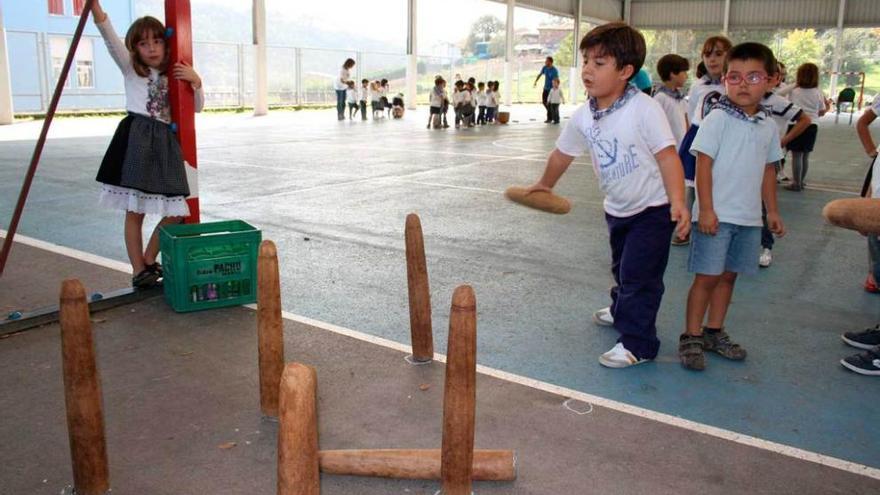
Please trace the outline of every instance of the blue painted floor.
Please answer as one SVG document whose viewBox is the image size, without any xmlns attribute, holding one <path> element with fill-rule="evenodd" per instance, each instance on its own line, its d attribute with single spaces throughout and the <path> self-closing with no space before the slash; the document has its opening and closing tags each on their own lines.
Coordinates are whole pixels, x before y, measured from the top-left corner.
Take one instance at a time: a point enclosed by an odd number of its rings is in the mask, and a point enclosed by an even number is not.
<svg viewBox="0 0 880 495">
<path fill-rule="evenodd" d="M 511 126 L 469 130 L 427 131 L 425 113 L 409 113 L 404 121 L 336 122 L 331 112 L 274 113 L 263 118 L 235 115 L 203 115 L 198 120 L 203 221 L 239 218 L 259 226 L 280 248 L 284 310 L 402 342 L 410 341 L 403 236 L 404 217 L 410 212 L 419 212 L 424 229 L 434 317 L 435 348 L 444 353 L 451 292 L 461 282 L 475 286 L 478 302 L 479 363 L 691 420 L 880 468 L 880 380 L 847 372 L 837 361 L 854 351 L 842 343 L 838 334 L 880 323 L 880 295 L 869 295 L 860 288 L 866 272 L 866 243 L 860 235 L 825 225 L 819 212 L 830 199 L 853 196 L 866 166 L 852 127 L 822 123 L 808 181 L 812 189 L 800 194 L 779 190 L 783 218 L 790 232 L 775 248 L 773 266 L 739 282 L 727 323 L 728 330 L 750 353 L 746 363 L 730 363 L 710 356 L 706 373 L 687 372 L 678 365 L 675 342 L 683 327 L 685 297 L 692 277 L 685 271 L 686 248 L 673 248 L 658 326 L 663 345 L 658 361 L 627 370 L 607 370 L 596 359 L 615 343 L 615 331 L 591 324 L 590 313 L 608 304 L 609 254 L 600 195 L 587 158 L 576 161 L 557 189 L 576 204 L 570 215 L 556 216 L 528 210 L 504 201 L 500 194 L 508 185 L 532 183 L 540 174 L 560 128 L 528 121 L 541 115 L 535 108 L 515 108 Z M 22 234 L 124 261 L 121 214 L 96 209 L 97 185 L 92 180 L 116 122 L 112 119 L 66 120 L 56 120 L 20 230 Z M 0 128 L 0 221 L 7 224 L 39 127 L 33 122 Z"/>
</svg>

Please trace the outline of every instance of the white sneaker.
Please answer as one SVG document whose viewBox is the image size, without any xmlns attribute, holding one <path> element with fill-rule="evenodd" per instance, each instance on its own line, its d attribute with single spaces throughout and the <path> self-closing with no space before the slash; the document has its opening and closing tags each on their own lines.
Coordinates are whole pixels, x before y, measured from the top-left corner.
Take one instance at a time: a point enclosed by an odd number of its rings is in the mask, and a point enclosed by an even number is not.
<svg viewBox="0 0 880 495">
<path fill-rule="evenodd" d="M 592 318 L 593 322 L 597 325 L 610 327 L 614 325 L 614 319 L 611 313 L 610 307 L 605 307 L 593 313 Z"/>
<path fill-rule="evenodd" d="M 761 253 L 759 257 L 759 266 L 763 268 L 769 267 L 772 261 L 772 252 L 770 249 L 764 248 Z"/>
<path fill-rule="evenodd" d="M 650 360 L 636 358 L 633 354 L 624 347 L 622 343 L 617 343 L 613 348 L 599 357 L 599 361 L 601 365 L 611 368 L 625 368 L 646 362 Z"/>
</svg>

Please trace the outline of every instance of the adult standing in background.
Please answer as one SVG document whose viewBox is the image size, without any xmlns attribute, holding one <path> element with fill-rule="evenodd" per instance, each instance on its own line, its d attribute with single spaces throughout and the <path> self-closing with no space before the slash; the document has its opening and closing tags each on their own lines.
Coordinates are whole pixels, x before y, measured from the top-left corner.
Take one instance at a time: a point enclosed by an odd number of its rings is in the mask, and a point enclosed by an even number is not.
<svg viewBox="0 0 880 495">
<path fill-rule="evenodd" d="M 547 112 L 545 123 L 551 123 L 552 120 L 550 110 L 550 106 L 548 102 L 548 96 L 553 87 L 553 80 L 559 78 L 559 73 L 557 69 L 554 65 L 553 57 L 548 56 L 545 61 L 545 64 L 536 78 L 533 87 L 536 87 L 538 80 L 544 75 L 544 85 L 542 93 L 542 102 Z"/>
<path fill-rule="evenodd" d="M 334 87 L 337 98 L 337 104 L 338 120 L 345 120 L 346 91 L 348 88 L 348 81 L 351 81 L 350 69 L 355 66 L 355 60 L 348 58 L 343 64 L 339 75 L 334 82 Z"/>
</svg>

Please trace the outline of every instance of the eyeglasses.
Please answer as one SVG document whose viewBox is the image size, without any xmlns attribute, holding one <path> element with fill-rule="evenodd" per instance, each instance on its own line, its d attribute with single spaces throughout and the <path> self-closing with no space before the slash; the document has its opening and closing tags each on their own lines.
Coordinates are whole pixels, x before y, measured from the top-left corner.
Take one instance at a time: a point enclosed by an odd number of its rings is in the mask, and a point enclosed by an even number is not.
<svg viewBox="0 0 880 495">
<path fill-rule="evenodd" d="M 749 85 L 756 85 L 768 80 L 768 76 L 764 73 L 760 72 L 750 72 L 744 76 L 737 72 L 731 72 L 724 76 L 724 81 L 734 85 L 739 85 L 744 81 Z"/>
</svg>

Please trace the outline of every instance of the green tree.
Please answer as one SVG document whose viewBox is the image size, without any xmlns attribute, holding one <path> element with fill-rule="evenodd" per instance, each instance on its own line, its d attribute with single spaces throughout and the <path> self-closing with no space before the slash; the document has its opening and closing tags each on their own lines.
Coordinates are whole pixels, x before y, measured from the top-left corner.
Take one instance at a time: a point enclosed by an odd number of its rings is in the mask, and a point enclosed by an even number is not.
<svg viewBox="0 0 880 495">
<path fill-rule="evenodd" d="M 554 59 L 554 64 L 558 67 L 571 67 L 574 60 L 573 43 L 573 32 L 571 32 L 562 39 L 557 50 L 553 55 Z"/>
<path fill-rule="evenodd" d="M 841 41 L 839 72 L 858 72 L 863 71 L 867 72 L 872 64 L 872 54 L 877 51 L 880 46 L 880 30 L 872 29 L 844 29 Z M 824 68 L 830 71 L 833 67 L 833 59 L 835 40 L 835 30 L 829 30 L 821 36 L 824 52 L 822 58 Z M 859 82 L 859 76 L 847 76 L 840 79 L 839 85 L 856 86 Z"/>
<path fill-rule="evenodd" d="M 493 15 L 484 15 L 476 20 L 472 25 L 470 32 L 465 42 L 464 51 L 473 54 L 476 52 L 476 42 L 491 41 L 500 35 L 503 39 L 503 34 L 505 30 L 505 23 Z"/>
<path fill-rule="evenodd" d="M 787 34 L 782 42 L 777 58 L 781 60 L 787 66 L 789 73 L 794 73 L 797 67 L 805 63 L 814 63 L 818 65 L 822 64 L 822 46 L 814 29 L 807 29 L 805 30 L 795 30 L 791 31 Z"/>
</svg>

